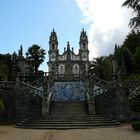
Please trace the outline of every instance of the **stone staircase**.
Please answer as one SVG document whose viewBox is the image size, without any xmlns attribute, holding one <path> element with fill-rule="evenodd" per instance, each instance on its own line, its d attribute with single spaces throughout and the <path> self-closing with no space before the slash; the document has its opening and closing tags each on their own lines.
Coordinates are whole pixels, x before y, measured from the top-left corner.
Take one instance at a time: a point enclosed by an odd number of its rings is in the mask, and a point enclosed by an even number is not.
<svg viewBox="0 0 140 140">
<path fill-rule="evenodd" d="M 87 111 L 86 104 L 84 101 L 80 101 L 78 102 L 52 102 L 52 103 L 50 111 L 50 115 L 45 117 L 41 117 L 28 120 L 25 120 L 19 123 L 17 123 L 17 127 L 20 128 L 26 128 L 43 129 L 76 129 L 89 128 L 105 126 L 115 126 L 119 125 L 119 122 L 116 121 L 100 115 L 88 115 Z"/>
</svg>

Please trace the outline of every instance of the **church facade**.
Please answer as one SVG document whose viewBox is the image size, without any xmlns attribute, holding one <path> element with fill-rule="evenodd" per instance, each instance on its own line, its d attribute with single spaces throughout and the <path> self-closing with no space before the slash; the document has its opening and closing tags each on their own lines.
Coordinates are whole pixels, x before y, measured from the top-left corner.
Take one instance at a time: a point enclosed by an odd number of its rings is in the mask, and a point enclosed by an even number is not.
<svg viewBox="0 0 140 140">
<path fill-rule="evenodd" d="M 49 49 L 48 53 L 49 57 L 48 65 L 48 69 L 51 74 L 51 72 L 55 75 L 62 75 L 60 76 L 69 75 L 74 75 L 72 76 L 78 75 L 82 75 L 88 72 L 89 66 L 89 58 L 88 41 L 88 37 L 86 33 L 86 31 L 84 31 L 84 29 L 81 31 L 79 41 L 79 53 L 77 54 L 76 55 L 72 46 L 72 49 L 69 42 L 67 42 L 67 46 L 64 50 L 63 54 L 59 54 L 58 41 L 57 33 L 53 30 L 50 35 L 49 40 Z"/>
</svg>

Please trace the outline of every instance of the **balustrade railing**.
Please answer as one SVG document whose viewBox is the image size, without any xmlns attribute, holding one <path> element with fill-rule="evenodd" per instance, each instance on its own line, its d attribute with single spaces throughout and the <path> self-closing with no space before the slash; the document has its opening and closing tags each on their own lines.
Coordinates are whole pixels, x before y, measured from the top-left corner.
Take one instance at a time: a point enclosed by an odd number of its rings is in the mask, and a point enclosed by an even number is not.
<svg viewBox="0 0 140 140">
<path fill-rule="evenodd" d="M 137 87 L 140 86 L 140 80 L 135 80 L 134 78 L 129 80 L 123 80 L 125 81 L 119 80 L 118 80 L 110 82 L 100 79 L 96 77 L 93 77 L 92 80 L 93 80 L 93 84 L 98 85 L 96 86 L 100 86 L 96 89 L 93 89 L 93 97 L 98 96 L 98 95 L 107 93 L 108 90 L 116 86 L 125 87 L 123 88 L 128 88 L 130 92 L 131 91 L 133 90 Z"/>
<path fill-rule="evenodd" d="M 38 96 L 43 97 L 43 90 L 33 86 L 29 84 L 23 82 L 19 82 L 19 87 L 23 90 L 27 90 L 29 95 L 31 93 Z"/>
<path fill-rule="evenodd" d="M 0 88 L 14 88 L 15 86 L 15 82 L 13 81 L 0 81 Z"/>
</svg>

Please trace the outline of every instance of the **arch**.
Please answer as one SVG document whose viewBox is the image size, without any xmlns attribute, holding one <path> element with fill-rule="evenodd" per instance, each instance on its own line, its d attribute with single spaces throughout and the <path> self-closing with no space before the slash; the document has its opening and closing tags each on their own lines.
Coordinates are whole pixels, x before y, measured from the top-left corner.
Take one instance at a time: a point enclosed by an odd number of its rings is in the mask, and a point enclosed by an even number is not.
<svg viewBox="0 0 140 140">
<path fill-rule="evenodd" d="M 61 64 L 60 64 L 58 68 L 59 75 L 60 74 L 64 74 L 65 72 L 65 66 Z"/>
<path fill-rule="evenodd" d="M 73 67 L 73 73 L 75 74 L 79 74 L 79 65 L 77 64 L 76 63 Z"/>
<path fill-rule="evenodd" d="M 55 48 L 55 44 L 53 42 L 52 46 L 52 50 L 56 49 Z"/>
</svg>

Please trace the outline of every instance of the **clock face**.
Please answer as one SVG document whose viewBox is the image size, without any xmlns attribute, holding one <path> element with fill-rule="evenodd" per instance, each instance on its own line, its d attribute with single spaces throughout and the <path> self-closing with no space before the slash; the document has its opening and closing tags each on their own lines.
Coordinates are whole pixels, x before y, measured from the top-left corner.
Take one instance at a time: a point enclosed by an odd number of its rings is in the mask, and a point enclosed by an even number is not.
<svg viewBox="0 0 140 140">
<path fill-rule="evenodd" d="M 85 36 L 82 36 L 82 39 L 85 39 Z"/>
<path fill-rule="evenodd" d="M 55 38 L 56 37 L 52 36 L 52 40 L 55 40 Z"/>
</svg>

